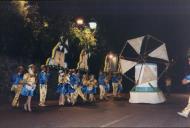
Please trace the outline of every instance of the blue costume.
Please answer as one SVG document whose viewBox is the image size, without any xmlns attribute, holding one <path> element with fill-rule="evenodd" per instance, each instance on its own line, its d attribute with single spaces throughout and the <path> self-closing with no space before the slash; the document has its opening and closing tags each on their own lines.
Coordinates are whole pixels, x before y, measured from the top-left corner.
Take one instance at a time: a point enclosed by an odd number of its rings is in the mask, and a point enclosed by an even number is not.
<svg viewBox="0 0 190 128">
<path fill-rule="evenodd" d="M 70 79 L 70 84 L 75 88 L 78 86 L 80 86 L 80 80 L 79 76 L 78 76 L 75 74 L 71 74 Z"/>
<path fill-rule="evenodd" d="M 41 71 L 38 78 L 39 80 L 39 84 L 42 85 L 42 86 L 47 84 L 50 74 L 43 71 Z"/>
<path fill-rule="evenodd" d="M 106 92 L 109 92 L 110 88 L 110 87 L 109 83 L 106 83 L 105 81 L 106 77 L 102 74 L 103 75 L 99 75 L 98 80 L 99 85 L 103 85 L 103 87 L 104 87 Z"/>
<path fill-rule="evenodd" d="M 87 89 L 87 94 L 96 94 L 97 92 L 97 85 L 95 85 L 93 84 L 97 84 L 94 82 L 98 82 L 94 79 L 93 80 L 89 80 L 89 83 L 92 83 L 93 85 L 94 86 L 89 86 L 88 84 Z"/>
<path fill-rule="evenodd" d="M 190 74 L 188 75 L 183 79 L 190 80 Z"/>
<path fill-rule="evenodd" d="M 14 74 L 11 79 L 11 84 L 14 85 L 18 85 L 20 81 L 24 80 L 23 79 L 23 76 L 25 75 L 18 73 L 16 74 Z"/>
<path fill-rule="evenodd" d="M 32 75 L 28 73 L 25 74 L 23 79 L 25 83 L 23 89 L 22 87 L 21 95 L 26 96 L 33 96 L 34 91 L 36 87 L 36 75 Z"/>
<path fill-rule="evenodd" d="M 75 91 L 71 85 L 70 82 L 66 77 L 67 76 L 62 77 L 64 76 L 59 76 L 59 83 L 57 89 L 57 93 L 64 94 L 62 95 L 67 95 L 74 92 Z"/>
<path fill-rule="evenodd" d="M 119 80 L 117 76 L 113 76 L 112 79 L 112 83 L 118 83 Z"/>
</svg>

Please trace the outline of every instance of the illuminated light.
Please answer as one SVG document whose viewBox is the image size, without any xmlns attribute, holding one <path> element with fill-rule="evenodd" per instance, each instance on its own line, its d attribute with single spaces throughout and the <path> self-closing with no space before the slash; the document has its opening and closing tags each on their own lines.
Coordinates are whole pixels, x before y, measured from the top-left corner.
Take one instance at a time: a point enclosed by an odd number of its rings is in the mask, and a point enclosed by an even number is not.
<svg viewBox="0 0 190 128">
<path fill-rule="evenodd" d="M 113 57 L 113 54 L 109 54 L 109 58 L 112 59 L 113 59 L 114 55 Z"/>
<path fill-rule="evenodd" d="M 79 25 L 83 25 L 84 24 L 84 20 L 82 18 L 78 18 L 76 21 L 77 24 Z"/>
<path fill-rule="evenodd" d="M 89 27 L 92 29 L 96 29 L 97 27 L 97 23 L 95 22 L 89 22 Z"/>
<path fill-rule="evenodd" d="M 43 25 L 44 23 L 44 27 L 48 28 L 47 27 L 49 26 L 47 21 L 44 21 Z"/>
</svg>

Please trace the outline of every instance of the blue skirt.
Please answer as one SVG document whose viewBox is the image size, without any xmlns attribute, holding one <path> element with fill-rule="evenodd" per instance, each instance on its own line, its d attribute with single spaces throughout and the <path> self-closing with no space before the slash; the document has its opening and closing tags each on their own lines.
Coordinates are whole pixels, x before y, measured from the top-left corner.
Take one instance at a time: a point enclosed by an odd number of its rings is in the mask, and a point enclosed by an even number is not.
<svg viewBox="0 0 190 128">
<path fill-rule="evenodd" d="M 55 92 L 65 95 L 75 92 L 75 90 L 76 89 L 72 88 L 72 86 L 68 83 L 64 84 L 58 84 L 57 89 L 57 91 Z"/>
<path fill-rule="evenodd" d="M 67 84 L 58 84 L 57 89 L 57 91 L 56 92 L 60 94 L 65 94 L 63 95 L 67 94 L 67 89 L 66 88 Z"/>
<path fill-rule="evenodd" d="M 24 85 L 21 91 L 21 95 L 24 96 L 33 96 L 35 88 L 30 87 L 32 86 Z"/>
<path fill-rule="evenodd" d="M 86 85 L 82 85 L 82 88 L 81 89 L 84 94 L 87 94 L 88 92 L 88 87 Z"/>
<path fill-rule="evenodd" d="M 87 88 L 87 94 L 96 94 L 97 90 L 97 87 L 93 87 L 92 89 L 88 87 Z"/>
</svg>

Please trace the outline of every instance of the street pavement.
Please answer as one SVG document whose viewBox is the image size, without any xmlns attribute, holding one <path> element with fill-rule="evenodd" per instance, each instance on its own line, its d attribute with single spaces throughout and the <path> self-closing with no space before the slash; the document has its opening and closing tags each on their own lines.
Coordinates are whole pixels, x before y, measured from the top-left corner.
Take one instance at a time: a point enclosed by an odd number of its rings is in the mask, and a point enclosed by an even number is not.
<svg viewBox="0 0 190 128">
<path fill-rule="evenodd" d="M 109 101 L 104 101 L 98 102 L 94 104 L 85 103 L 81 103 L 74 106 L 70 105 L 65 105 L 67 106 L 61 107 L 57 106 L 57 101 L 48 101 L 48 106 L 43 108 L 37 107 L 37 102 L 33 107 L 33 112 L 29 113 L 28 112 L 24 112 L 21 108 L 17 109 L 12 108 L 8 105 L 4 105 L 0 106 L 0 128 L 51 128 L 74 127 L 190 127 L 190 118 L 184 118 L 177 115 L 177 112 L 184 108 L 187 103 L 188 99 L 188 94 L 172 94 L 165 103 L 153 105 L 149 104 L 131 104 L 128 102 L 128 98 L 118 99 L 112 99 L 111 97 Z"/>
</svg>

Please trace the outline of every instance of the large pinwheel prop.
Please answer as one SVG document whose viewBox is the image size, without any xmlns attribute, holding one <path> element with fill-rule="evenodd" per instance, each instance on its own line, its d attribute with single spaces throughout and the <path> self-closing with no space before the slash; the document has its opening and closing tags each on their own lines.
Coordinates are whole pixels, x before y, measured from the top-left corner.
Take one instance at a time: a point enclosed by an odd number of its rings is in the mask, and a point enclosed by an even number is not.
<svg viewBox="0 0 190 128">
<path fill-rule="evenodd" d="M 120 54 L 119 65 L 119 69 L 122 74 L 128 79 L 136 84 L 150 83 L 148 81 L 159 80 L 162 76 L 167 70 L 170 64 L 166 47 L 166 44 L 158 39 L 150 35 L 146 35 L 144 36 L 143 36 L 135 38 L 128 40 L 127 41 L 124 45 L 124 46 Z M 137 65 L 141 64 L 140 72 L 138 73 L 139 77 L 135 81 L 130 77 L 126 75 L 129 70 L 130 70 Z M 159 74 L 158 77 L 150 67 L 146 65 L 148 63 L 152 63 L 158 65 L 162 65 L 162 70 Z M 142 69 L 145 73 L 142 74 Z M 141 75 L 142 77 L 140 81 L 140 79 Z M 128 51 L 129 53 L 126 52 Z"/>
</svg>

